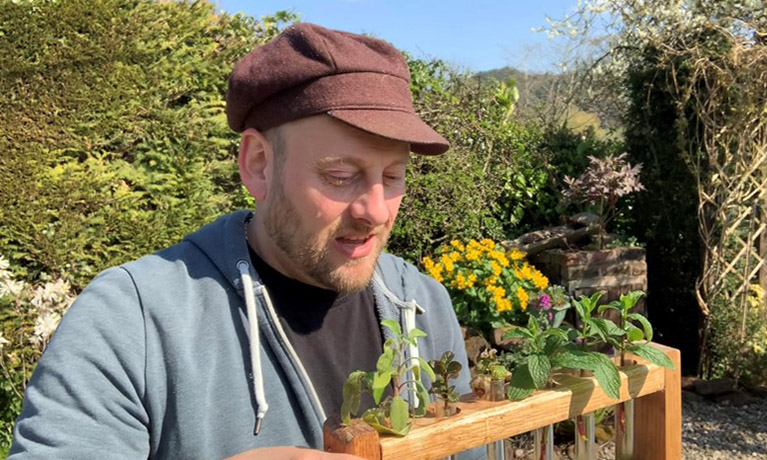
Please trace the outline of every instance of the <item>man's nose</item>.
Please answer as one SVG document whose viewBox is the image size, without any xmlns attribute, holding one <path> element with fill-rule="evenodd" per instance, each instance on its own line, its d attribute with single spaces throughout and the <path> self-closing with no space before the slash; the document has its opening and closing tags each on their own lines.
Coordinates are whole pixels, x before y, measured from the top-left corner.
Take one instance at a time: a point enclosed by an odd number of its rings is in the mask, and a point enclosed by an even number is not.
<svg viewBox="0 0 767 460">
<path fill-rule="evenodd" d="M 353 218 L 365 220 L 371 227 L 376 227 L 384 225 L 389 219 L 390 215 L 386 203 L 386 199 L 384 187 L 380 181 L 367 185 L 366 190 L 352 203 L 351 212 Z"/>
</svg>

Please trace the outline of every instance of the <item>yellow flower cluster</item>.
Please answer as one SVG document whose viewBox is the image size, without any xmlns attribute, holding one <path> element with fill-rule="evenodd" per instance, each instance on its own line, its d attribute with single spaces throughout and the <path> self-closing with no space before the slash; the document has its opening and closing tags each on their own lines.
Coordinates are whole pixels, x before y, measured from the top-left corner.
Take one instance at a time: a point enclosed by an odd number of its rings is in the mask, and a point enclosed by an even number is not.
<svg viewBox="0 0 767 460">
<path fill-rule="evenodd" d="M 503 287 L 490 285 L 486 288 L 492 295 L 498 311 L 500 312 L 507 311 L 511 311 L 512 307 L 511 301 L 506 298 L 506 291 Z"/>
<path fill-rule="evenodd" d="M 543 274 L 525 261 L 525 254 L 516 248 L 508 251 L 490 239 L 472 240 L 465 243 L 455 239 L 440 248 L 438 258 L 424 257 L 423 263 L 426 270 L 435 280 L 445 283 L 457 295 L 489 302 L 498 313 L 510 311 L 515 307 L 525 310 L 530 302 L 531 291 L 544 290 L 549 286 L 549 280 Z"/>
<path fill-rule="evenodd" d="M 527 307 L 529 302 L 529 296 L 527 292 L 525 291 L 523 287 L 519 286 L 517 290 L 517 296 L 520 302 L 520 303 L 522 310 L 526 310 Z"/>
<path fill-rule="evenodd" d="M 547 288 L 549 284 L 548 278 L 539 271 L 526 262 L 524 262 L 520 268 L 514 267 L 514 275 L 521 280 L 530 280 L 538 289 L 543 290 Z"/>
</svg>

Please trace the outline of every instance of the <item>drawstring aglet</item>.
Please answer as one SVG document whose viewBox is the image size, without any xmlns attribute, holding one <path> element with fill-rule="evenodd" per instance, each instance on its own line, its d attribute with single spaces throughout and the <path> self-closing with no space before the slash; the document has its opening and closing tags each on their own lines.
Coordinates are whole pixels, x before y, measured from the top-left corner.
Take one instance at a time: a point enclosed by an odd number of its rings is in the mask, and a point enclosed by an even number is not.
<svg viewBox="0 0 767 460">
<path fill-rule="evenodd" d="M 257 417 L 253 433 L 255 437 L 256 436 L 260 433 L 262 425 L 263 417 Z"/>
</svg>

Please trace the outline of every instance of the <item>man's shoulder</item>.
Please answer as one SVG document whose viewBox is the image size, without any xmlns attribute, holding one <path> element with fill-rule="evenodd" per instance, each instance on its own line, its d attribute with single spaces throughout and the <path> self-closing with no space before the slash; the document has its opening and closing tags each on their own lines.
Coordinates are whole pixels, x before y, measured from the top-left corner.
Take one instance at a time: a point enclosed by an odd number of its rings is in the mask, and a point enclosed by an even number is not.
<svg viewBox="0 0 767 460">
<path fill-rule="evenodd" d="M 444 286 L 433 278 L 420 271 L 416 266 L 400 257 L 384 252 L 379 259 L 378 265 L 385 283 L 393 291 L 404 301 L 414 300 L 432 303 L 436 301 L 442 304 L 450 305 L 448 294 Z"/>
</svg>

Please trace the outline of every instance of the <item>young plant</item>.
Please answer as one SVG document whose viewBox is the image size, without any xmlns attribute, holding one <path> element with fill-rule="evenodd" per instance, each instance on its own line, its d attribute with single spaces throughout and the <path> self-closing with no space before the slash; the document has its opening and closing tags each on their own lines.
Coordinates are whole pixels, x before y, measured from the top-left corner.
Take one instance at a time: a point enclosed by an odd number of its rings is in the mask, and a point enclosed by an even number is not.
<svg viewBox="0 0 767 460">
<path fill-rule="evenodd" d="M 504 338 L 520 338 L 528 341 L 531 351 L 524 361 L 514 369 L 507 397 L 512 400 L 524 399 L 538 389 L 544 388 L 549 382 L 553 371 L 564 368 L 579 369 L 591 371 L 608 396 L 615 399 L 619 398 L 620 379 L 618 371 L 614 364 L 603 354 L 582 349 L 573 343 L 580 335 L 575 329 L 561 327 L 544 329 L 536 318 L 530 316 L 527 327 L 513 329 L 504 334 Z"/>
<path fill-rule="evenodd" d="M 430 361 L 429 363 L 433 370 L 436 377 L 428 393 L 430 393 L 440 397 L 444 405 L 444 412 L 448 414 L 449 404 L 458 401 L 459 395 L 455 390 L 455 386 L 450 385 L 449 381 L 458 377 L 462 367 L 460 363 L 453 360 L 455 356 L 451 351 L 445 351 L 439 360 Z"/>
<path fill-rule="evenodd" d="M 433 382 L 435 378 L 434 372 L 426 361 L 419 357 L 406 357 L 405 351 L 409 345 L 417 346 L 417 338 L 427 337 L 425 333 L 418 329 L 412 329 L 407 335 L 403 333 L 399 324 L 393 320 L 386 320 L 380 324 L 392 332 L 393 337 L 385 341 L 382 353 L 377 362 L 375 371 L 367 372 L 358 370 L 351 373 L 343 386 L 343 401 L 341 411 L 342 423 L 349 425 L 352 416 L 358 413 L 363 392 L 371 393 L 376 406 L 365 411 L 361 418 L 380 433 L 401 436 L 406 435 L 412 426 L 410 409 L 408 404 L 401 395 L 408 384 L 414 384 L 419 403 L 413 411 L 413 416 L 424 416 L 429 402 L 429 395 L 421 380 L 421 371 L 426 372 Z M 392 392 L 384 398 L 387 387 Z M 410 381 L 407 377 L 410 372 L 413 377 Z"/>
<path fill-rule="evenodd" d="M 630 312 L 644 294 L 642 291 L 634 291 L 627 294 L 621 295 L 619 300 L 600 306 L 598 310 L 600 314 L 609 309 L 617 310 L 620 314 L 620 322 L 617 327 L 611 321 L 603 320 L 612 324 L 609 333 L 608 342 L 620 352 L 620 366 L 625 365 L 625 353 L 629 352 L 641 357 L 654 364 L 670 369 L 675 367 L 666 354 L 649 345 L 653 336 L 653 330 L 649 321 L 641 314 L 634 312 Z M 641 325 L 641 329 L 631 322 L 636 321 Z M 636 343 L 644 340 L 648 343 Z"/>
<path fill-rule="evenodd" d="M 589 296 L 581 295 L 579 300 L 573 300 L 573 305 L 580 320 L 581 324 L 581 328 L 579 340 L 582 349 L 587 350 L 592 350 L 600 344 L 611 344 L 611 337 L 622 334 L 620 330 L 611 320 L 593 317 L 593 313 L 604 311 L 598 309 L 598 305 L 599 301 L 604 294 L 602 290 Z"/>
</svg>

